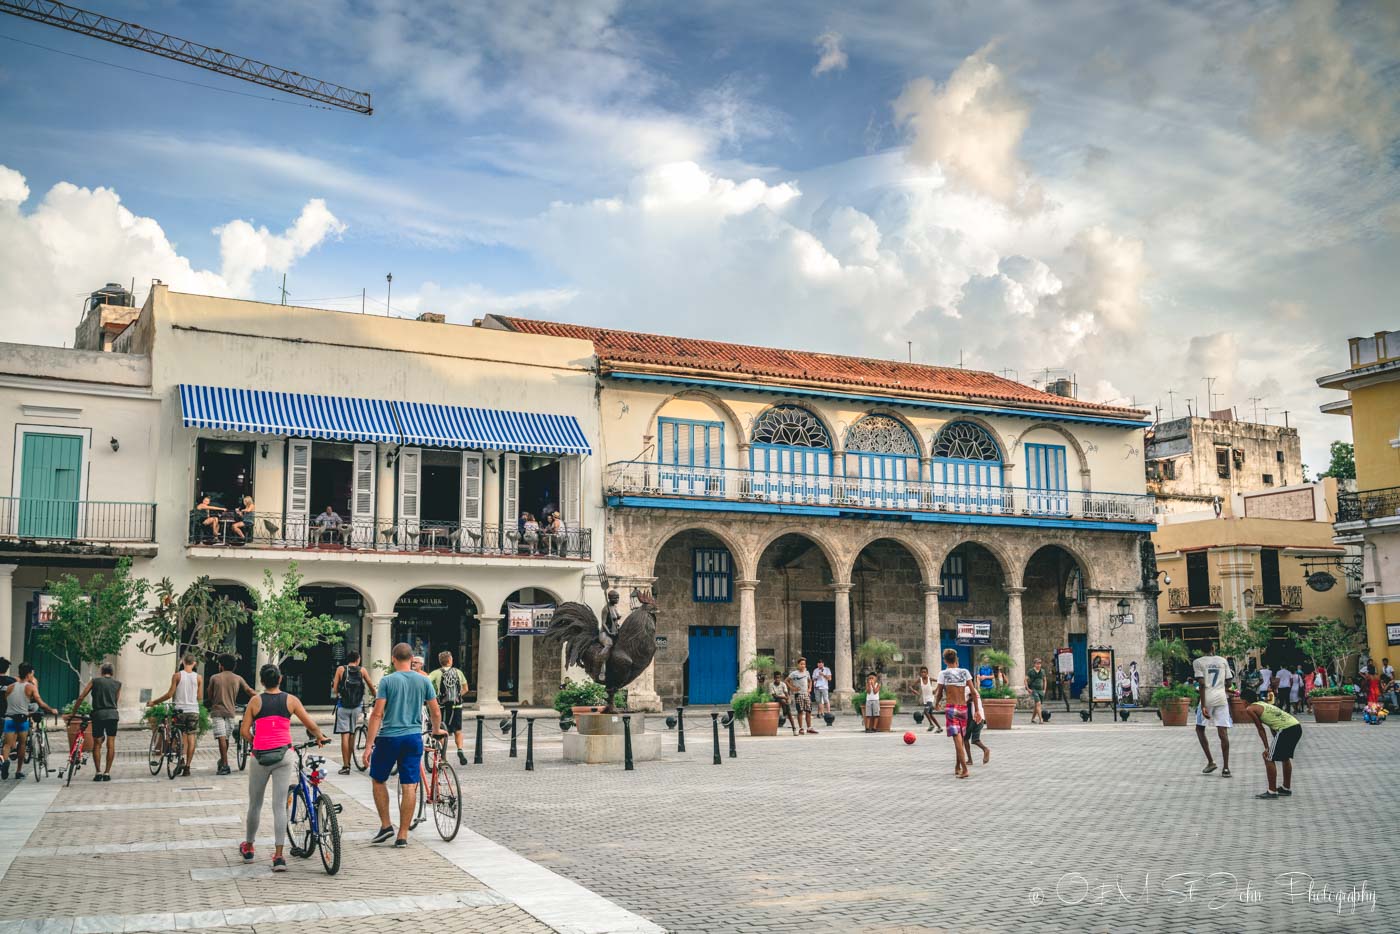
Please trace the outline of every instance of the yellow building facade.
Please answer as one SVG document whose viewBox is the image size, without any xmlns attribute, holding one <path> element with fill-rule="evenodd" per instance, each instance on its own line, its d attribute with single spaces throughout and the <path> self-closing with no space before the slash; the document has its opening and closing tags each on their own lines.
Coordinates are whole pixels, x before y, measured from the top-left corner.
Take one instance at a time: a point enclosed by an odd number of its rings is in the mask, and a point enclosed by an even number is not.
<svg viewBox="0 0 1400 934">
<path fill-rule="evenodd" d="M 1365 608 L 1366 633 L 1370 657 L 1378 660 L 1400 651 L 1400 330 L 1378 332 L 1369 337 L 1349 339 L 1349 368 L 1317 379 L 1322 388 L 1346 391 L 1348 397 L 1321 406 L 1323 412 L 1349 417 L 1355 449 L 1356 491 L 1340 495 L 1334 541 L 1362 547 L 1361 599 Z"/>
</svg>

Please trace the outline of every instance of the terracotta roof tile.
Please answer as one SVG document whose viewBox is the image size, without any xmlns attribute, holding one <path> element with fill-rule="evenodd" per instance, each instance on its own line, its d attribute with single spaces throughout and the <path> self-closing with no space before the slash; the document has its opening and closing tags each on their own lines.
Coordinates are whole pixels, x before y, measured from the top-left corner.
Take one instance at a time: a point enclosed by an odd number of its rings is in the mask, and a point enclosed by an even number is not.
<svg viewBox="0 0 1400 934">
<path fill-rule="evenodd" d="M 903 394 L 961 398 L 1045 407 L 1142 420 L 1147 412 L 1066 398 L 1036 389 L 988 372 L 804 351 L 798 351 L 610 329 L 497 315 L 492 318 L 513 331 L 590 340 L 601 362 L 608 365 L 628 364 L 705 370 L 722 377 L 761 377 L 779 380 L 796 380 L 868 389 L 894 390 Z"/>
</svg>

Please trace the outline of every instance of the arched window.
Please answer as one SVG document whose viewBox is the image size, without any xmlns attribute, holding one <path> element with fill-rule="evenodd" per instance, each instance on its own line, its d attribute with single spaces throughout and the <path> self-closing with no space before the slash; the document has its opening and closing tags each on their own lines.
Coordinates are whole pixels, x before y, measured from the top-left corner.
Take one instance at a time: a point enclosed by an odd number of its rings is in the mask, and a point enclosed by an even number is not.
<svg viewBox="0 0 1400 934">
<path fill-rule="evenodd" d="M 868 415 L 858 420 L 847 432 L 846 450 L 883 454 L 917 457 L 917 447 L 908 429 L 895 418 L 885 415 Z"/>
<path fill-rule="evenodd" d="M 862 417 L 851 426 L 846 435 L 846 497 L 871 505 L 886 508 L 917 508 L 917 488 L 908 481 L 920 480 L 917 444 L 904 424 L 891 416 L 875 414 Z"/>
<path fill-rule="evenodd" d="M 831 500 L 831 442 L 829 434 L 820 421 L 808 411 L 797 406 L 783 405 L 768 409 L 755 421 L 750 449 L 750 495 L 760 500 L 792 503 L 829 504 Z"/>
<path fill-rule="evenodd" d="M 760 416 L 753 429 L 753 443 L 815 448 L 830 448 L 831 444 L 828 433 L 820 421 L 804 409 L 794 406 L 778 406 L 769 409 Z"/>
<path fill-rule="evenodd" d="M 938 506 L 961 511 L 996 513 L 1011 509 L 1010 495 L 1003 489 L 1003 472 L 1000 447 L 986 430 L 971 422 L 956 421 L 946 424 L 934 439 L 930 467 L 933 499 Z"/>
</svg>

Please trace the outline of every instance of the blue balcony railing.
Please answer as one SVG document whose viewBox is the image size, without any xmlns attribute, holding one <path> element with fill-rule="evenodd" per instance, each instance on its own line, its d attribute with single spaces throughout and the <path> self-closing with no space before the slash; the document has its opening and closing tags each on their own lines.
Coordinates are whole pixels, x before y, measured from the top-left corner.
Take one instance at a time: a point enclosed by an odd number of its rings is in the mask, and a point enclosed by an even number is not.
<svg viewBox="0 0 1400 934">
<path fill-rule="evenodd" d="M 885 480 L 827 475 L 680 467 L 650 463 L 620 462 L 608 466 L 606 488 L 613 495 L 771 503 L 909 512 L 945 512 L 978 515 L 1022 516 L 1148 523 L 1153 522 L 1155 498 L 1149 495 L 1076 490 L 1052 491 L 1014 487 L 901 480 Z"/>
<path fill-rule="evenodd" d="M 87 543 L 130 542 L 150 543 L 155 541 L 155 505 L 151 503 L 105 501 L 41 499 L 22 497 L 0 497 L 0 537 L 13 540 L 53 541 Z"/>
</svg>

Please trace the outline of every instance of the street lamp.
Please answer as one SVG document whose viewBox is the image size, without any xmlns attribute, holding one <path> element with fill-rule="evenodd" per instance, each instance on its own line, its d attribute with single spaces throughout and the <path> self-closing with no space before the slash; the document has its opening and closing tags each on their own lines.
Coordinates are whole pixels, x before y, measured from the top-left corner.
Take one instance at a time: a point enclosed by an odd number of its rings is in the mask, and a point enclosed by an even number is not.
<svg viewBox="0 0 1400 934">
<path fill-rule="evenodd" d="M 1118 613 L 1110 616 L 1109 625 L 1110 633 L 1116 632 L 1118 629 L 1128 625 L 1133 625 L 1135 621 L 1133 614 L 1131 612 L 1131 605 L 1126 598 L 1120 598 L 1117 604 Z"/>
</svg>

